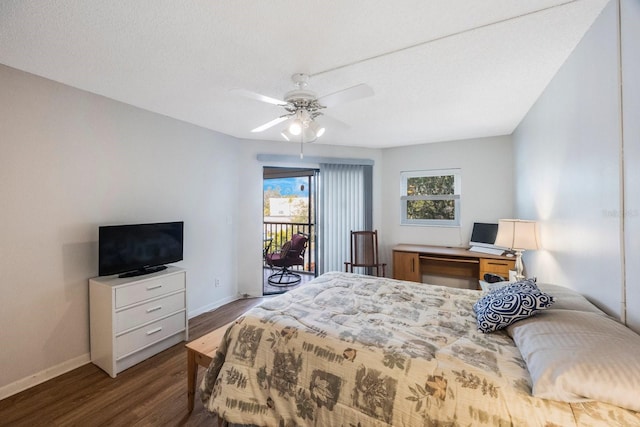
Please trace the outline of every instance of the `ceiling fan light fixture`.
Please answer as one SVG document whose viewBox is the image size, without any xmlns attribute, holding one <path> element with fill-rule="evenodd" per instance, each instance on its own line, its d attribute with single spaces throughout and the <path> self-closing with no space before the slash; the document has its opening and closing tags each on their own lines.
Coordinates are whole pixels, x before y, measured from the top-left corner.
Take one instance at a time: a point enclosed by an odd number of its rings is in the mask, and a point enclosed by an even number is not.
<svg viewBox="0 0 640 427">
<path fill-rule="evenodd" d="M 313 121 L 309 124 L 309 128 L 314 132 L 316 138 L 322 136 L 325 132 L 325 127 L 321 125 L 314 121 Z"/>
<path fill-rule="evenodd" d="M 299 119 L 295 119 L 291 124 L 288 129 L 288 130 L 291 134 L 296 136 L 301 134 L 303 126 Z"/>
<path fill-rule="evenodd" d="M 359 84 L 318 98 L 315 92 L 308 89 L 309 75 L 302 73 L 292 74 L 292 79 L 297 88 L 286 93 L 283 100 L 270 97 L 244 89 L 231 89 L 234 93 L 263 102 L 278 105 L 284 108 L 287 113 L 252 130 L 253 133 L 262 132 L 284 121 L 288 121 L 285 129 L 281 131 L 282 137 L 288 141 L 300 140 L 302 143 L 314 141 L 325 133 L 325 127 L 315 122 L 316 118 L 323 115 L 322 110 L 329 107 L 371 96 L 375 93 L 372 88 L 365 84 Z"/>
<path fill-rule="evenodd" d="M 306 143 L 310 142 L 314 142 L 317 138 L 317 136 L 315 132 L 310 127 L 306 127 L 303 131 L 303 136 L 301 140 L 301 141 Z"/>
<path fill-rule="evenodd" d="M 281 131 L 281 132 L 282 137 L 287 141 L 291 141 L 293 138 L 295 136 L 290 133 L 288 128 L 286 128 Z"/>
</svg>

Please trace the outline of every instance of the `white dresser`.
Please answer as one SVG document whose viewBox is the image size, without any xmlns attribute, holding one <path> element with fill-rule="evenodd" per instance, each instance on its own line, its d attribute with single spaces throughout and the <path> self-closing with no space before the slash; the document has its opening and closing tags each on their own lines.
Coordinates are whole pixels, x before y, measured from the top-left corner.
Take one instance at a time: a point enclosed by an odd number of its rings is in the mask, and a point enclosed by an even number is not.
<svg viewBox="0 0 640 427">
<path fill-rule="evenodd" d="M 188 319 L 186 305 L 186 270 L 171 266 L 161 272 L 129 278 L 120 278 L 116 276 L 100 277 L 90 279 L 90 329 L 91 361 L 115 378 L 118 373 L 182 341 L 188 340 Z"/>
</svg>

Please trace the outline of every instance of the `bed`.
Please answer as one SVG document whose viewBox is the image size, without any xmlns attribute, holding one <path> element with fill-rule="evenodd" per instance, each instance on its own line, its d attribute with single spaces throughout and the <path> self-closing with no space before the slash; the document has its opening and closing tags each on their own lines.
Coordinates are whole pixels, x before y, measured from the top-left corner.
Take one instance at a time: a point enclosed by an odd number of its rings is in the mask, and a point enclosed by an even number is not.
<svg viewBox="0 0 640 427">
<path fill-rule="evenodd" d="M 640 342 L 640 337 L 604 314 L 584 298 L 561 287 L 539 287 L 555 300 L 550 308 L 493 333 L 479 332 L 474 306 L 484 294 L 479 291 L 443 287 L 347 273 L 330 272 L 297 289 L 271 299 L 241 316 L 228 330 L 199 388 L 206 409 L 232 424 L 264 426 L 428 426 L 432 425 L 623 426 L 640 425 Z M 579 358 L 589 358 L 598 352 L 593 366 Z M 576 350 L 581 339 L 586 340 L 585 351 Z M 590 378 L 603 369 L 604 380 Z M 614 356 L 598 354 L 615 347 Z M 605 324 L 604 330 L 593 333 L 592 327 Z M 575 390 L 587 382 L 589 391 Z M 558 327 L 568 316 L 569 326 Z M 582 369 L 579 373 L 571 371 L 577 365 Z M 613 339 L 608 346 L 601 341 Z"/>
</svg>

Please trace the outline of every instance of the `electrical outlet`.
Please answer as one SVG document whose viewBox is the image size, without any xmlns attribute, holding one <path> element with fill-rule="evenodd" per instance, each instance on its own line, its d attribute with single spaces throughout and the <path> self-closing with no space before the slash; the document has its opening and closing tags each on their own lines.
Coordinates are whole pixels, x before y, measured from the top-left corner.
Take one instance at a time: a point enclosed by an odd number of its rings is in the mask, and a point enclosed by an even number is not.
<svg viewBox="0 0 640 427">
<path fill-rule="evenodd" d="M 219 278 L 215 278 L 214 286 L 216 287 L 216 288 L 220 286 L 220 280 Z"/>
</svg>

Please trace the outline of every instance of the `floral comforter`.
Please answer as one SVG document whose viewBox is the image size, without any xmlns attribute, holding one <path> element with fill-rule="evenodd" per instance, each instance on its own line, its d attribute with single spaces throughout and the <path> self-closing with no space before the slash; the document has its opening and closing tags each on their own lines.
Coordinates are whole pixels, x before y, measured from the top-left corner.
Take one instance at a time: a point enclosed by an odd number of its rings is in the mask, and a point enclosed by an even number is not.
<svg viewBox="0 0 640 427">
<path fill-rule="evenodd" d="M 597 402 L 567 404 L 532 397 L 529 374 L 517 348 L 504 331 L 485 335 L 477 330 L 472 305 L 480 297 L 480 291 L 458 289 L 345 273 L 328 273 L 301 287 L 269 300 L 244 314 L 229 329 L 201 385 L 201 395 L 206 408 L 231 423 L 265 426 L 473 426 L 484 425 L 561 426 L 640 425 L 639 413 Z"/>
</svg>

